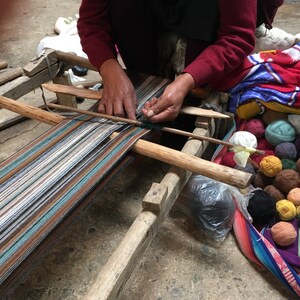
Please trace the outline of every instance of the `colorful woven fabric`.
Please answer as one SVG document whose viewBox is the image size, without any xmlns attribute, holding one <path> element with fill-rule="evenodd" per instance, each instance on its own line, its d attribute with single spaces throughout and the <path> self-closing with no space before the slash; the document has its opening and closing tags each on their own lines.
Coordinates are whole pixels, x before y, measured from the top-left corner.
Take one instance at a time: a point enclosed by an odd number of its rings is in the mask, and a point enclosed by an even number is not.
<svg viewBox="0 0 300 300">
<path fill-rule="evenodd" d="M 294 46 L 286 50 L 280 51 L 273 51 L 257 53 L 248 56 L 244 61 L 242 66 L 237 73 L 231 75 L 228 79 L 228 86 L 234 86 L 228 90 L 231 96 L 229 111 L 235 113 L 238 107 L 251 101 L 255 101 L 260 102 L 267 107 L 277 111 L 293 112 L 300 113 L 300 88 L 299 84 L 300 80 L 300 42 Z"/>
<path fill-rule="evenodd" d="M 11 274 L 68 215 L 104 180 L 108 177 L 110 171 L 116 167 L 133 144 L 140 138 L 149 132 L 149 129 L 133 127 L 123 123 L 113 123 L 105 119 L 80 116 L 71 120 L 64 121 L 54 127 L 4 162 L 0 166 L 0 284 L 4 282 Z M 133 79 L 136 84 L 136 90 L 140 105 L 144 102 L 161 93 L 167 81 L 151 76 Z M 114 139 L 109 138 L 111 134 L 116 131 L 120 132 Z"/>
</svg>

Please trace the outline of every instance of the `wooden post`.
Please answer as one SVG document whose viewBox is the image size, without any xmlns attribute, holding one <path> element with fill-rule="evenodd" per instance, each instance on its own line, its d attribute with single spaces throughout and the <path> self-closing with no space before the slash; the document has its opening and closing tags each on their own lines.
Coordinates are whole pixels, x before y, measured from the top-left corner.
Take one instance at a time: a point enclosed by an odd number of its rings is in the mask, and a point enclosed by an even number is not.
<svg viewBox="0 0 300 300">
<path fill-rule="evenodd" d="M 55 95 L 57 95 L 58 103 L 62 105 L 65 105 L 71 107 L 77 107 L 76 96 L 58 93 Z M 53 78 L 53 83 L 64 85 L 68 85 L 70 86 L 72 85 L 69 73 L 66 70 L 63 75 Z"/>
</svg>

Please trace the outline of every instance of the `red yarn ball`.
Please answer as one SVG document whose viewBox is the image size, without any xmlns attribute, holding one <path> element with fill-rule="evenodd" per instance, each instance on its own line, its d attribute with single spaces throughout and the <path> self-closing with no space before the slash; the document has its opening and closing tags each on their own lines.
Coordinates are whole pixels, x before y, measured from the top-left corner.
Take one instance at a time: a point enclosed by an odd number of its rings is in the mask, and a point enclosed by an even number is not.
<svg viewBox="0 0 300 300">
<path fill-rule="evenodd" d="M 264 122 L 261 119 L 255 118 L 247 121 L 244 127 L 244 130 L 249 132 L 255 135 L 258 140 L 264 137 L 265 133 L 265 127 L 266 127 Z"/>
<path fill-rule="evenodd" d="M 265 137 L 259 140 L 258 141 L 257 149 L 262 150 L 273 150 L 276 148 L 271 144 L 270 144 L 268 140 Z"/>
<path fill-rule="evenodd" d="M 220 164 L 233 168 L 237 165 L 236 164 L 234 161 L 233 157 L 235 153 L 230 151 L 231 152 L 226 152 L 222 158 Z"/>
<path fill-rule="evenodd" d="M 263 158 L 270 155 L 275 155 L 274 151 L 270 150 L 264 150 L 265 154 L 256 154 L 256 153 L 251 155 L 251 159 L 255 165 L 256 164 L 258 167 L 260 163 Z"/>
</svg>

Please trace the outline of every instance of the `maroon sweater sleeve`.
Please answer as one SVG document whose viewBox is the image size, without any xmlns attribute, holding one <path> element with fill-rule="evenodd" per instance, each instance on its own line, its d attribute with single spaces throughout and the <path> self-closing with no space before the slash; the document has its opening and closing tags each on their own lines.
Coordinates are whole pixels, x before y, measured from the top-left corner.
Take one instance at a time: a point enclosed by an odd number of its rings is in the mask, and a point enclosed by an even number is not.
<svg viewBox="0 0 300 300">
<path fill-rule="evenodd" d="M 227 89 L 226 84 L 225 76 L 229 74 L 237 68 L 249 54 L 253 51 L 255 43 L 256 11 L 257 0 L 219 0 L 220 16 L 220 25 L 218 31 L 218 38 L 213 44 L 209 46 L 190 64 L 184 69 L 184 72 L 189 73 L 194 79 L 197 87 L 205 84 L 209 84 L 218 89 L 221 90 Z"/>
<path fill-rule="evenodd" d="M 83 0 L 80 7 L 79 12 L 79 17 L 77 25 L 78 31 L 80 37 L 83 50 L 87 55 L 91 63 L 95 67 L 99 70 L 103 62 L 109 59 L 118 57 L 116 55 L 115 45 L 112 38 L 111 27 L 110 23 L 108 19 L 108 10 L 109 0 Z"/>
</svg>

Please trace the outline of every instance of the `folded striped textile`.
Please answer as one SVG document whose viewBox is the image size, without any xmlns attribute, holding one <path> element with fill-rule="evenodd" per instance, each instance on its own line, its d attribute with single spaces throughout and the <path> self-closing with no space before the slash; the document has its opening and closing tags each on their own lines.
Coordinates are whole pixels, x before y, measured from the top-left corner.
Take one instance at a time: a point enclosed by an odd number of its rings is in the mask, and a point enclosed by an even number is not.
<svg viewBox="0 0 300 300">
<path fill-rule="evenodd" d="M 274 110 L 279 111 L 284 110 L 291 113 L 300 113 L 300 42 L 292 47 L 286 50 L 267 51 L 253 54 L 248 56 L 244 61 L 241 67 L 237 72 L 228 76 L 227 85 L 231 87 L 227 90 L 230 95 L 229 111 L 235 113 L 238 107 L 251 101 L 256 101 Z"/>
<path fill-rule="evenodd" d="M 85 116 L 79 116 L 64 121 L 52 128 L 34 141 L 0 164 L 0 284 L 4 282 L 12 273 L 68 215 L 77 206 L 106 178 L 111 170 L 115 168 L 136 140 L 148 133 L 149 129 L 133 127 L 123 123 L 114 123 L 102 118 L 93 118 Z M 139 103 L 139 111 L 144 103 L 153 97 L 160 95 L 168 81 L 152 76 L 132 75 Z M 110 138 L 111 133 L 116 131 L 120 132 L 114 139 Z M 139 119 L 143 118 L 139 113 Z"/>
<path fill-rule="evenodd" d="M 237 208 L 235 215 L 234 223 L 233 226 L 234 232 L 241 250 L 245 256 L 254 262 L 260 265 L 263 265 L 287 287 L 293 293 L 300 298 L 300 277 L 295 270 L 290 264 L 286 262 L 274 246 L 259 232 L 256 229 L 243 215 Z"/>
</svg>

